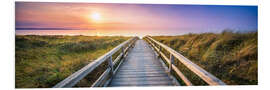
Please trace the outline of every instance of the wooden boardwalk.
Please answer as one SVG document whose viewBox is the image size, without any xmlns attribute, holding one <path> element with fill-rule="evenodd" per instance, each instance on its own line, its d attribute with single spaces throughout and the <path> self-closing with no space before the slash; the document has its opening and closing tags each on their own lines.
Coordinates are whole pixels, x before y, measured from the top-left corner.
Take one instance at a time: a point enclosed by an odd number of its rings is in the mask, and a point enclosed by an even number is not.
<svg viewBox="0 0 270 90">
<path fill-rule="evenodd" d="M 173 82 L 173 81 L 168 75 L 165 70 L 165 69 L 162 65 L 162 64 L 156 56 L 154 52 L 148 44 L 143 40 L 137 40 L 135 43 L 135 47 L 130 51 L 128 55 L 125 59 L 123 63 L 120 67 L 119 69 L 112 79 L 112 80 L 109 86 L 170 86 L 175 85 Z"/>
<path fill-rule="evenodd" d="M 213 75 L 197 65 L 176 51 L 169 47 L 155 40 L 149 36 L 145 36 L 143 41 L 137 37 L 132 38 L 122 43 L 111 50 L 90 63 L 74 73 L 55 85 L 54 88 L 72 87 L 76 85 L 76 84 L 90 73 L 95 73 L 91 71 L 93 71 L 97 68 L 107 62 L 107 68 L 96 80 L 90 87 L 104 87 L 111 86 L 109 87 L 120 86 L 179 86 L 179 80 L 183 81 L 187 86 L 193 86 L 192 82 L 179 70 L 175 63 L 175 61 L 184 65 L 188 69 L 198 76 L 203 80 L 210 85 L 226 85 L 225 83 Z M 169 56 L 165 55 L 164 51 L 166 51 Z M 113 59 L 113 55 L 117 55 L 117 57 Z M 173 74 L 168 75 L 172 72 Z M 159 57 L 156 56 L 159 55 Z"/>
</svg>

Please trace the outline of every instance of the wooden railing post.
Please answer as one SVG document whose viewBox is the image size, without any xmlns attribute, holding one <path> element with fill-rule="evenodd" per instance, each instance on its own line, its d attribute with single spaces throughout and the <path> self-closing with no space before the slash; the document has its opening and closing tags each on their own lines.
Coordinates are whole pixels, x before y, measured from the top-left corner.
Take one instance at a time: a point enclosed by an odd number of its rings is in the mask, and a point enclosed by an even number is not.
<svg viewBox="0 0 270 90">
<path fill-rule="evenodd" d="M 159 52 L 161 52 L 162 48 L 159 44 Z"/>
<path fill-rule="evenodd" d="M 161 57 L 162 47 L 159 45 L 159 55 L 161 59 Z"/>
<path fill-rule="evenodd" d="M 124 47 L 123 46 L 121 50 L 123 56 L 124 55 L 125 55 Z"/>
<path fill-rule="evenodd" d="M 169 68 L 169 73 L 173 72 L 172 71 L 172 66 L 174 63 L 174 57 L 171 53 L 170 55 L 170 59 Z"/>
<path fill-rule="evenodd" d="M 109 66 L 107 67 L 111 69 L 112 76 L 114 73 L 113 74 L 114 70 L 113 65 L 112 56 L 110 56 L 108 60 L 108 64 Z"/>
<path fill-rule="evenodd" d="M 131 42 L 131 43 L 132 48 L 136 47 L 135 46 L 134 42 Z"/>
</svg>

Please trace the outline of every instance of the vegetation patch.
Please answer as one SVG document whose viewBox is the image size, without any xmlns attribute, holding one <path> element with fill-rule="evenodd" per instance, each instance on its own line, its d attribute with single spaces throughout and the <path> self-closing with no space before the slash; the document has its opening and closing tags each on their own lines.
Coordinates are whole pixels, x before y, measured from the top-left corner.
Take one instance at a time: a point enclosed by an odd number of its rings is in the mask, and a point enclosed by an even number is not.
<svg viewBox="0 0 270 90">
<path fill-rule="evenodd" d="M 257 85 L 258 83 L 258 38 L 257 32 L 253 32 L 239 33 L 228 31 L 224 31 L 218 34 L 212 33 L 193 34 L 189 34 L 178 36 L 154 36 L 153 38 L 169 46 L 180 53 L 186 57 L 206 70 L 219 78 L 227 84 L 236 85 Z M 195 73 L 187 72 L 187 70 L 182 70 L 187 77 L 194 83 L 199 85 L 203 85 L 199 79 L 194 78 Z"/>
<path fill-rule="evenodd" d="M 110 37 L 103 36 L 97 37 L 99 36 L 48 36 L 26 35 L 28 36 L 20 35 L 16 35 L 15 50 L 15 88 L 35 88 L 42 87 L 47 88 L 52 87 L 70 75 L 86 65 L 104 54 L 121 43 L 125 41 L 131 37 L 110 36 Z M 95 70 L 96 73 L 101 73 L 101 70 Z M 97 76 L 89 76 L 87 77 L 97 78 Z M 82 80 L 84 81 L 90 81 L 88 80 Z M 89 83 L 85 82 L 83 83 Z"/>
</svg>

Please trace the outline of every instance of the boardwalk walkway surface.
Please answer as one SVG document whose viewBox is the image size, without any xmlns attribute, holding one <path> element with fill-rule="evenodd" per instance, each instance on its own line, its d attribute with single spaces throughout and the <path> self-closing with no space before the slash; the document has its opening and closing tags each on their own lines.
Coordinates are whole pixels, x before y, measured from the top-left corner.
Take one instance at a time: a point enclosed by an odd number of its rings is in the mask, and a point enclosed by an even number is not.
<svg viewBox="0 0 270 90">
<path fill-rule="evenodd" d="M 169 47 L 155 40 L 149 36 L 146 36 L 145 39 L 146 41 L 142 40 L 138 40 L 138 37 L 132 38 L 122 43 L 92 62 L 82 68 L 55 85 L 54 88 L 72 87 L 76 85 L 82 79 L 101 65 L 105 65 L 102 63 L 108 63 L 107 68 L 92 85 L 91 87 L 104 87 L 111 86 L 109 87 L 120 86 L 178 86 L 180 85 L 178 81 L 179 79 L 183 81 L 188 87 L 193 85 L 189 80 L 178 68 L 174 63 L 176 60 L 184 65 L 191 71 L 198 76 L 208 84 L 211 85 L 226 85 L 225 83 L 213 75 L 197 65 L 176 51 Z M 165 55 L 163 51 L 169 54 L 169 57 Z M 113 55 L 118 55 L 113 61 Z M 169 73 L 174 73 L 174 74 L 167 75 Z M 120 51 L 122 53 L 115 54 Z M 156 57 L 158 53 L 159 57 Z M 163 64 L 166 63 L 167 65 Z"/>
<path fill-rule="evenodd" d="M 169 77 L 161 63 L 157 58 L 153 51 L 147 43 L 143 40 L 137 40 L 135 44 L 135 47 L 131 50 L 123 63 L 120 67 L 116 74 L 114 76 L 109 86 L 169 86 L 174 85 L 173 80 Z"/>
</svg>

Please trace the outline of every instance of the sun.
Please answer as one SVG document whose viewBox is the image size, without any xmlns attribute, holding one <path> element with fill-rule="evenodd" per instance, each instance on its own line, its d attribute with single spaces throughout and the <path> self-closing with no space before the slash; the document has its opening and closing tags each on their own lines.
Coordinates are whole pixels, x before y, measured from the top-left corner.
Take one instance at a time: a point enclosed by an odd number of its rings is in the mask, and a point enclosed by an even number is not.
<svg viewBox="0 0 270 90">
<path fill-rule="evenodd" d="M 100 21 L 101 17 L 100 14 L 95 12 L 96 13 L 92 13 L 91 15 L 91 19 L 95 21 Z"/>
</svg>

